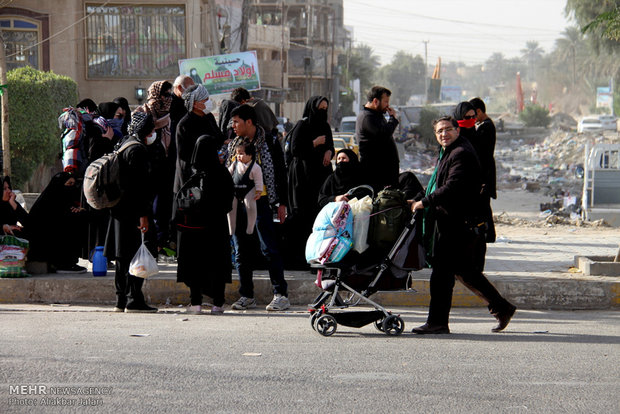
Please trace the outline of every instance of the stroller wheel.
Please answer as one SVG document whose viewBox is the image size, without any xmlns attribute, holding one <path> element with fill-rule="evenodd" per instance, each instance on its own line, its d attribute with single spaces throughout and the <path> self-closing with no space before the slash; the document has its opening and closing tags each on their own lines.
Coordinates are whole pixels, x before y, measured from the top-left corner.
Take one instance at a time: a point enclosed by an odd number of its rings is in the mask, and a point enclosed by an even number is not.
<svg viewBox="0 0 620 414">
<path fill-rule="evenodd" d="M 382 325 L 384 333 L 388 335 L 395 336 L 400 335 L 404 330 L 404 322 L 400 316 L 394 315 L 390 315 L 384 319 Z"/>
<path fill-rule="evenodd" d="M 310 317 L 310 321 L 312 329 L 316 331 L 316 321 L 320 315 L 320 313 L 315 311 L 315 312 L 312 313 Z"/>
<path fill-rule="evenodd" d="M 319 317 L 316 321 L 316 331 L 320 334 L 324 336 L 330 336 L 335 333 L 337 328 L 337 324 L 336 320 L 332 315 L 324 314 Z"/>
<path fill-rule="evenodd" d="M 377 330 L 381 332 L 384 332 L 383 323 L 384 319 L 381 319 L 374 321 L 374 325 Z"/>
</svg>

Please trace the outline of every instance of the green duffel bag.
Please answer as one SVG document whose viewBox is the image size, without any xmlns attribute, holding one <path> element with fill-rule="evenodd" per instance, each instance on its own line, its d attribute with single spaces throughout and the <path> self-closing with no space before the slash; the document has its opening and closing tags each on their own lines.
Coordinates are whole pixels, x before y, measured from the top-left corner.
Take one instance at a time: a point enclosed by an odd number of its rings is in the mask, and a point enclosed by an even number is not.
<svg viewBox="0 0 620 414">
<path fill-rule="evenodd" d="M 368 244 L 373 247 L 378 248 L 387 252 L 391 249 L 396 241 L 411 218 L 411 210 L 406 198 L 405 193 L 399 190 L 391 189 L 385 189 L 379 192 L 373 203 L 373 210 L 370 222 L 368 240 Z"/>
</svg>

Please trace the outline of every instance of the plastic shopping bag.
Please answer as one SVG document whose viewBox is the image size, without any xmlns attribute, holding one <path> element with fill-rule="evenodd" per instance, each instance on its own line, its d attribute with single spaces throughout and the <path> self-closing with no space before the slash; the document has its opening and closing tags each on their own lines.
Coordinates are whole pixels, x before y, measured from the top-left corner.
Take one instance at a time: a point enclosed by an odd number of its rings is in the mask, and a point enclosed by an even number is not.
<svg viewBox="0 0 620 414">
<path fill-rule="evenodd" d="M 308 263 L 318 263 L 337 262 L 341 260 L 351 248 L 353 243 L 352 233 L 353 231 L 353 218 L 350 212 L 350 207 L 346 201 L 339 202 L 330 202 L 319 212 L 313 226 L 313 232 L 309 237 L 306 246 L 305 254 Z"/>
<path fill-rule="evenodd" d="M 131 275 L 145 279 L 158 273 L 158 266 L 155 258 L 151 254 L 146 246 L 144 242 L 144 234 L 142 234 L 142 243 L 138 250 L 133 258 L 130 263 L 129 272 Z"/>
<path fill-rule="evenodd" d="M 0 277 L 5 278 L 17 278 L 30 276 L 25 269 L 26 256 L 28 251 L 29 245 L 29 241 L 12 235 L 5 235 L 0 237 Z"/>
<path fill-rule="evenodd" d="M 353 249 L 362 254 L 369 246 L 367 241 L 370 217 L 373 208 L 372 199 L 370 196 L 365 196 L 361 199 L 353 198 L 349 203 L 353 216 Z"/>
</svg>

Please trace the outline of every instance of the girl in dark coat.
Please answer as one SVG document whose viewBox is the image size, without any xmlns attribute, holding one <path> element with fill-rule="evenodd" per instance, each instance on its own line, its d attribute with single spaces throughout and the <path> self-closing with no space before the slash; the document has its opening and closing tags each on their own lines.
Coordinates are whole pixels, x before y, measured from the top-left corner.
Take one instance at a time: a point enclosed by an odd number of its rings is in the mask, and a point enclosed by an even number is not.
<svg viewBox="0 0 620 414">
<path fill-rule="evenodd" d="M 185 283 L 190 289 L 191 305 L 186 312 L 200 315 L 203 293 L 213 299 L 212 314 L 223 314 L 225 284 L 231 282 L 231 251 L 227 215 L 232 208 L 233 194 L 233 182 L 230 173 L 219 161 L 218 150 L 221 143 L 219 138 L 203 135 L 196 142 L 191 162 L 193 171 L 206 174 L 202 184 L 202 193 L 204 198 L 196 212 L 190 212 L 188 216 L 177 215 L 174 220 L 178 233 L 177 246 L 178 261 L 177 281 Z"/>
<path fill-rule="evenodd" d="M 294 130 L 291 139 L 291 150 L 293 157 L 288 170 L 288 194 L 289 222 L 287 230 L 291 238 L 292 248 L 293 264 L 305 264 L 304 254 L 306 241 L 312 230 L 312 225 L 319 210 L 318 201 L 319 190 L 327 178 L 332 172 L 331 159 L 335 153 L 330 125 L 327 121 L 328 99 L 322 96 L 313 96 L 307 101 L 303 115 L 304 119 L 298 121 L 299 126 Z"/>
<path fill-rule="evenodd" d="M 123 193 L 119 203 L 111 209 L 111 218 L 104 250 L 106 258 L 116 261 L 115 282 L 117 298 L 117 304 L 114 311 L 132 313 L 157 312 L 157 309 L 147 305 L 142 292 L 143 279 L 129 274 L 130 263 L 141 244 L 141 232 L 146 233 L 150 227 L 148 218 L 152 199 L 148 184 L 150 180 L 148 152 L 145 144 L 153 144 L 155 125 L 152 117 L 142 112 L 137 112 L 132 115 L 132 121 L 129 127 L 130 135 L 124 140 L 135 140 L 141 144 L 131 146 L 122 152 L 119 160 Z"/>
<path fill-rule="evenodd" d="M 349 201 L 345 195 L 349 190 L 363 184 L 360 164 L 357 156 L 354 151 L 347 149 L 340 149 L 336 156 L 336 169 L 325 181 L 319 193 L 318 202 L 320 208 L 333 201 Z"/>
</svg>

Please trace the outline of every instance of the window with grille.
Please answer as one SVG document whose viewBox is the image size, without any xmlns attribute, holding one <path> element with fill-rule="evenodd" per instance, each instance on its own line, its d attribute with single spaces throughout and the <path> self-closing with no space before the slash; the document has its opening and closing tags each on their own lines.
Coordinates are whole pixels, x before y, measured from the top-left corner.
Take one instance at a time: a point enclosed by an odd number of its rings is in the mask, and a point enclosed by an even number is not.
<svg viewBox="0 0 620 414">
<path fill-rule="evenodd" d="M 134 78 L 157 77 L 175 77 L 178 73 L 178 60 L 186 58 L 185 35 L 185 6 L 164 6 L 117 5 L 103 6 L 87 4 L 85 13 L 89 16 L 86 20 L 87 78 Z"/>
<path fill-rule="evenodd" d="M 2 29 L 2 38 L 5 45 L 5 53 L 7 70 L 11 70 L 19 67 L 30 66 L 40 70 L 40 54 L 41 30 L 39 22 L 32 21 L 21 18 L 16 18 L 3 16 L 0 19 L 0 26 Z"/>
</svg>

